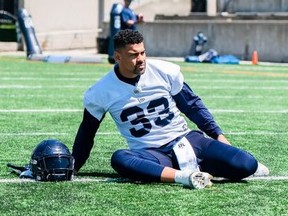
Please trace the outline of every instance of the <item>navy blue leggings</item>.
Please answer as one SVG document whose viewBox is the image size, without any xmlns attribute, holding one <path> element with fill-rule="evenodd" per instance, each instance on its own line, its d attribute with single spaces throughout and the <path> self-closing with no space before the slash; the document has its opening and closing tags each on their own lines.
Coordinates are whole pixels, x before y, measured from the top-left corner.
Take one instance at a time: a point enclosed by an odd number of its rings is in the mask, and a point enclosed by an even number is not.
<svg viewBox="0 0 288 216">
<path fill-rule="evenodd" d="M 201 171 L 209 173 L 214 176 L 227 178 L 235 181 L 240 180 L 253 174 L 256 170 L 258 165 L 256 159 L 249 153 L 240 149 L 206 137 L 199 131 L 191 131 L 186 136 L 192 146 L 198 161 Z M 179 170 L 179 167 L 176 157 L 172 149 L 174 146 L 169 144 L 163 147 L 154 149 L 136 150 L 120 149 L 113 153 L 111 160 L 111 165 L 115 171 L 116 171 L 122 176 L 134 180 L 146 182 L 160 182 L 162 170 L 166 167 L 171 167 Z"/>
</svg>

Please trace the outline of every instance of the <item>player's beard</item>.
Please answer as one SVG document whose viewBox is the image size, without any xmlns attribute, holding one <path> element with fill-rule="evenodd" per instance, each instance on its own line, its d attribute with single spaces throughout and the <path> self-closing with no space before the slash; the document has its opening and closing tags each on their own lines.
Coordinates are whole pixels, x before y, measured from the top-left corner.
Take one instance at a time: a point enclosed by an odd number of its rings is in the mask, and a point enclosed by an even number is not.
<svg viewBox="0 0 288 216">
<path fill-rule="evenodd" d="M 146 61 L 141 62 L 137 63 L 134 70 L 134 74 L 136 75 L 140 75 L 144 74 L 146 67 Z"/>
</svg>

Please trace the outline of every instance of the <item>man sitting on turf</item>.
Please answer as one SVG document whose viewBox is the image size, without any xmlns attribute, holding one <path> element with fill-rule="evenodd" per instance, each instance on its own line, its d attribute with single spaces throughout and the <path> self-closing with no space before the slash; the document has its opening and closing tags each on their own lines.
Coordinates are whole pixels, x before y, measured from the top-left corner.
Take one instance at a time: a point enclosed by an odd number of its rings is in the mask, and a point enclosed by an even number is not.
<svg viewBox="0 0 288 216">
<path fill-rule="evenodd" d="M 88 158 L 94 143 L 95 135 L 106 113 L 109 112 L 116 124 L 122 136 L 126 138 L 129 149 L 120 149 L 113 153 L 111 160 L 112 167 L 122 176 L 136 181 L 151 182 L 173 182 L 180 183 L 187 187 L 200 189 L 211 185 L 212 176 L 226 178 L 234 181 L 238 181 L 251 175 L 268 175 L 269 171 L 265 166 L 261 164 L 249 153 L 230 145 L 210 113 L 199 98 L 185 82 L 179 66 L 169 62 L 158 60 L 146 59 L 143 35 L 137 31 L 129 30 L 121 30 L 114 36 L 114 56 L 117 63 L 111 71 L 87 90 L 84 96 L 84 114 L 74 143 L 72 155 L 75 159 L 75 174 L 82 167 Z M 196 124 L 200 130 L 190 130 L 184 117 L 179 114 L 184 114 L 190 120 Z"/>
</svg>

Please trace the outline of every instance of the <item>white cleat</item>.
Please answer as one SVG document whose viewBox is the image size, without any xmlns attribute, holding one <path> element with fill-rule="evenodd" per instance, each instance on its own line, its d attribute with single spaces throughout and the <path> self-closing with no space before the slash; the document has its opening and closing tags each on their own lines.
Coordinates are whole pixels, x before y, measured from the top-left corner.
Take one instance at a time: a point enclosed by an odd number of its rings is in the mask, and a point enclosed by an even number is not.
<svg viewBox="0 0 288 216">
<path fill-rule="evenodd" d="M 269 174 L 269 170 L 266 166 L 259 162 L 258 161 L 258 165 L 257 169 L 254 174 L 249 177 L 261 177 L 268 176 Z"/>
<path fill-rule="evenodd" d="M 210 187 L 212 186 L 212 182 L 211 181 L 213 178 L 213 176 L 208 173 L 204 172 L 200 172 L 196 171 L 198 172 L 193 172 L 189 177 L 190 187 L 193 189 L 202 189 L 206 187 Z"/>
</svg>

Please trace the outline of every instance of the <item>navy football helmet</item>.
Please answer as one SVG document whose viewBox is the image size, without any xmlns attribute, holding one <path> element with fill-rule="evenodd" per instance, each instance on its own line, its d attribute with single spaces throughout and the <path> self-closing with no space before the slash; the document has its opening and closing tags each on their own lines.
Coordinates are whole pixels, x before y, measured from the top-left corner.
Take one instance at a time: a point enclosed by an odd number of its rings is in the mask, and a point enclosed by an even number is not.
<svg viewBox="0 0 288 216">
<path fill-rule="evenodd" d="M 37 145 L 32 154 L 30 162 L 31 170 L 32 174 L 36 181 L 67 181 L 72 180 L 73 176 L 74 164 L 74 159 L 66 145 L 61 142 L 61 141 L 53 139 L 49 139 L 41 142 Z"/>
</svg>

